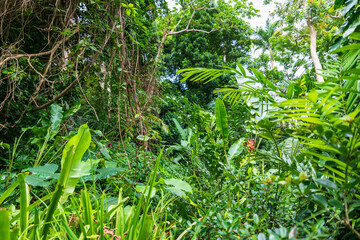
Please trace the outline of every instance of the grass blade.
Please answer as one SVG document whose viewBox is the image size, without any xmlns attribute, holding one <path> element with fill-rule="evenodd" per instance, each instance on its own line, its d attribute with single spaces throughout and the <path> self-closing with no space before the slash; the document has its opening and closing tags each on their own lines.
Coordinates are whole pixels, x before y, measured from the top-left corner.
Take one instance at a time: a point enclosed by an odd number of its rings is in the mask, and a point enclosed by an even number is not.
<svg viewBox="0 0 360 240">
<path fill-rule="evenodd" d="M 26 236 L 27 235 L 26 232 L 28 225 L 28 220 L 29 216 L 27 208 L 28 208 L 29 202 L 29 190 L 27 185 L 25 181 L 25 178 L 26 174 L 20 173 L 19 175 L 18 173 L 18 178 L 20 190 L 20 230 L 22 234 Z"/>
<path fill-rule="evenodd" d="M 17 179 L 0 197 L 0 204 L 4 203 L 3 202 L 12 192 L 19 184 L 18 179 Z"/>
<path fill-rule="evenodd" d="M 50 228 L 50 222 L 51 222 L 56 209 L 61 197 L 65 194 L 65 190 L 68 195 L 72 193 L 76 185 L 79 178 L 78 170 L 81 169 L 81 159 L 83 155 L 88 148 L 90 144 L 91 139 L 90 130 L 86 124 L 80 127 L 77 134 L 68 141 L 63 152 L 63 156 L 61 162 L 62 167 L 57 185 L 46 216 L 45 220 L 45 224 L 41 235 L 43 240 L 46 240 L 48 232 Z"/>
<path fill-rule="evenodd" d="M 7 209 L 0 209 L 0 235 L 2 240 L 10 240 L 10 229 L 9 216 L 7 211 L 5 210 Z"/>
</svg>

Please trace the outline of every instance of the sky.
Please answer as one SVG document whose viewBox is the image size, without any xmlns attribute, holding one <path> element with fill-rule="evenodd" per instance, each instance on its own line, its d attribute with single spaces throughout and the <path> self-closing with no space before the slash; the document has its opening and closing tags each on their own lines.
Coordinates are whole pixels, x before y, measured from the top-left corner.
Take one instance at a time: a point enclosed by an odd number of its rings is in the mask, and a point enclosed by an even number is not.
<svg viewBox="0 0 360 240">
<path fill-rule="evenodd" d="M 261 10 L 257 13 L 261 16 L 252 18 L 249 22 L 252 27 L 253 28 L 260 27 L 264 27 L 266 19 L 268 18 L 272 11 L 274 11 L 275 7 L 275 6 L 273 3 L 266 5 L 263 4 L 263 0 L 248 0 L 248 1 L 253 3 L 254 8 L 259 10 Z M 170 9 L 173 9 L 171 8 L 175 7 L 175 1 L 173 0 L 167 0 Z"/>
<path fill-rule="evenodd" d="M 258 13 L 259 17 L 255 17 L 249 20 L 248 21 L 253 29 L 256 29 L 256 27 L 260 27 L 264 28 L 265 27 L 265 23 L 268 18 L 270 18 L 270 14 L 275 10 L 275 4 L 271 3 L 272 4 L 265 5 L 263 4 L 263 0 L 247 0 L 253 3 L 254 8 L 260 10 Z M 259 56 L 262 52 L 261 48 L 256 51 L 253 49 L 252 53 L 252 57 L 255 58 Z M 286 71 L 283 66 L 282 66 L 277 62 L 275 60 L 275 66 L 281 71 Z M 296 74 L 296 76 L 299 76 L 304 70 L 306 70 L 301 67 Z M 273 19 L 272 22 L 274 21 Z"/>
<path fill-rule="evenodd" d="M 252 2 L 254 8 L 259 10 L 258 15 L 260 16 L 258 17 L 254 17 L 248 20 L 248 21 L 253 29 L 255 29 L 259 27 L 263 28 L 265 27 L 265 23 L 268 18 L 270 18 L 270 14 L 275 10 L 275 6 L 273 3 L 266 5 L 263 4 L 263 0 L 249 0 L 249 2 Z M 258 57 L 262 52 L 261 48 L 256 51 L 254 49 L 252 52 L 252 56 L 254 57 Z M 274 63 L 277 65 L 279 64 Z"/>
<path fill-rule="evenodd" d="M 265 25 L 266 20 L 268 19 L 270 14 L 275 10 L 275 6 L 273 3 L 266 5 L 263 4 L 263 0 L 249 0 L 249 2 L 252 2 L 255 9 L 261 10 L 258 13 L 259 17 L 253 17 L 249 22 L 252 28 L 260 27 L 264 27 Z"/>
</svg>

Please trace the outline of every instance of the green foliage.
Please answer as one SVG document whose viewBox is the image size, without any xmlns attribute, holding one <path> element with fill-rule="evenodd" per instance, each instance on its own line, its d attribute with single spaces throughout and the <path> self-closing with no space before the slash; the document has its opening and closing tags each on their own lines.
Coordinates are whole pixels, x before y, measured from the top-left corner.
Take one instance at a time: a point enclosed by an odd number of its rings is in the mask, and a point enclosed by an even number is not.
<svg viewBox="0 0 360 240">
<path fill-rule="evenodd" d="M 217 129 L 222 135 L 224 139 L 228 138 L 229 133 L 227 119 L 227 115 L 225 106 L 223 102 L 220 98 L 217 98 L 216 102 L 215 103 L 215 109 L 216 123 Z"/>
<path fill-rule="evenodd" d="M 91 139 L 90 131 L 86 124 L 79 128 L 78 133 L 69 140 L 64 149 L 60 174 L 54 192 L 44 196 L 30 205 L 29 199 L 33 196 L 34 192 L 30 192 L 25 180 L 27 173 L 20 173 L 10 188 L 1 196 L 0 203 L 4 202 L 19 185 L 20 191 L 20 211 L 14 211 L 15 206 L 9 208 L 10 214 L 3 208 L 0 213 L 2 232 L 4 237 L 10 236 L 10 229 L 15 237 L 26 236 L 32 239 L 62 238 L 67 235 L 70 239 L 77 239 L 82 236 L 89 238 L 96 237 L 108 239 L 117 236 L 127 239 L 146 239 L 150 237 L 163 236 L 168 223 L 163 218 L 161 209 L 166 208 L 171 202 L 162 194 L 156 210 L 149 210 L 152 205 L 150 192 L 161 182 L 165 183 L 168 187 L 158 189 L 162 192 L 165 190 L 180 196 L 185 197 L 187 193 L 193 193 L 190 185 L 184 181 L 172 178 L 155 182 L 160 164 L 161 152 L 156 161 L 154 168 L 142 194 L 135 198 L 136 204 L 132 205 L 124 205 L 129 198 L 122 198 L 124 190 L 120 189 L 118 199 L 112 197 L 104 192 L 97 196 L 89 191 L 85 184 L 79 194 L 73 191 L 77 184 L 79 178 L 89 174 L 90 168 L 83 168 L 89 161 L 81 161 L 82 157 L 89 147 Z M 46 175 L 56 172 L 58 165 L 49 164 L 35 167 L 26 170 L 34 174 L 45 178 Z M 103 179 L 104 173 L 109 178 L 109 169 L 103 168 L 99 175 L 93 175 L 99 179 Z M 48 207 L 41 206 L 50 198 L 50 203 Z M 10 216 L 11 227 L 8 221 Z M 18 231 L 17 224 L 21 227 Z"/>
<path fill-rule="evenodd" d="M 226 74 L 230 74 L 235 75 L 235 79 L 241 84 L 236 84 L 223 88 L 218 89 L 214 92 L 224 94 L 224 98 L 228 98 L 231 104 L 235 104 L 243 101 L 247 102 L 254 97 L 258 97 L 258 101 L 267 101 L 274 102 L 275 98 L 268 93 L 272 91 L 276 94 L 282 97 L 286 96 L 280 91 L 284 89 L 280 86 L 276 86 L 270 81 L 261 73 L 255 69 L 251 69 L 254 75 L 255 76 L 248 76 L 245 71 L 243 67 L 239 64 L 237 64 L 238 69 L 231 68 L 219 69 L 200 69 L 202 68 L 195 69 L 183 69 L 178 71 L 179 74 L 185 72 L 183 81 L 189 80 L 192 81 L 201 81 L 207 82 Z M 260 86 L 256 85 L 260 83 Z"/>
<path fill-rule="evenodd" d="M 50 185 L 52 183 L 47 181 L 47 180 L 51 180 L 58 179 L 59 175 L 59 174 L 54 173 L 56 172 L 58 168 L 58 164 L 46 164 L 44 165 L 26 169 L 23 171 L 28 171 L 32 173 L 32 174 L 27 176 L 25 180 L 26 180 L 26 183 L 32 186 L 36 186 L 45 187 Z"/>
<path fill-rule="evenodd" d="M 10 240 L 10 228 L 8 212 L 7 213 L 6 209 L 0 209 L 0 233 L 3 239 L 6 240 Z"/>
<path fill-rule="evenodd" d="M 279 64 L 283 66 L 284 71 L 291 82 L 298 75 L 303 74 L 300 72 L 305 70 L 313 77 L 322 78 L 314 74 L 314 72 L 318 73 L 321 68 L 321 64 L 326 62 L 330 58 L 329 49 L 334 44 L 335 40 L 333 36 L 335 35 L 341 22 L 341 18 L 338 17 L 338 14 L 330 9 L 333 1 L 326 0 L 322 1 L 292 0 L 286 1 L 274 1 L 276 5 L 276 10 L 272 15 L 280 19 L 279 29 L 271 39 L 271 45 L 276 53 L 274 58 Z M 316 63 L 318 58 L 321 60 L 321 63 Z M 293 73 L 289 74 L 290 70 Z"/>
<path fill-rule="evenodd" d="M 225 177 L 220 189 L 201 206 L 202 211 L 201 216 L 212 222 L 213 229 L 209 229 L 206 223 L 199 223 L 197 231 L 193 230 L 195 234 L 230 237 L 229 229 L 239 236 L 250 237 L 252 232 L 259 233 L 258 238 L 266 239 L 266 235 L 276 239 L 295 237 L 321 237 L 337 235 L 352 238 L 359 237 L 358 226 L 358 196 L 356 196 L 356 189 L 359 182 L 357 169 L 360 147 L 358 143 L 359 111 L 357 97 L 359 93 L 353 77 L 358 71 L 352 69 L 357 66 L 358 47 L 356 43 L 338 50 L 338 52 L 347 51 L 342 57 L 337 69 L 328 69 L 328 82 L 310 87 L 300 82 L 287 91 L 286 95 L 282 93 L 282 89 L 269 83 L 267 78 L 255 71 L 255 77 L 246 77 L 260 84 L 259 91 L 255 88 L 245 88 L 247 81 L 239 81 L 238 85 L 244 89 L 240 95 L 234 95 L 233 90 L 226 96 L 232 104 L 244 104 L 255 99 L 267 96 L 269 101 L 258 101 L 258 105 L 253 104 L 252 109 L 267 107 L 266 113 L 257 124 L 256 134 L 266 141 L 272 142 L 273 146 L 269 149 L 255 149 L 238 164 L 231 165 L 227 168 L 221 168 Z M 250 205 L 250 209 L 232 210 L 247 219 L 252 215 L 253 225 L 244 224 L 246 229 L 238 229 L 233 225 L 224 224 L 240 221 L 232 216 L 218 214 L 214 217 L 214 212 L 225 208 L 215 199 L 227 200 L 227 213 L 235 200 L 254 202 L 257 206 Z M 218 70 L 206 69 L 185 69 L 185 79 L 196 81 L 205 81 L 218 77 L 226 72 L 244 76 L 245 72 L 240 65 L 239 70 L 231 69 Z M 230 149 L 230 160 L 240 147 L 236 142 Z M 284 98 L 275 100 L 268 92 L 272 90 Z M 264 201 L 258 197 L 257 192 L 265 195 L 265 204 L 258 203 Z M 222 93 L 228 91 L 225 89 L 215 90 Z M 281 128 L 284 124 L 288 127 L 285 131 Z M 336 233 L 331 231 L 336 228 Z"/>
<path fill-rule="evenodd" d="M 255 51 L 260 48 L 262 48 L 263 52 L 268 51 L 270 56 L 271 66 L 272 70 L 274 67 L 274 56 L 273 50 L 271 46 L 271 42 L 270 40 L 274 35 L 276 33 L 276 29 L 280 21 L 275 21 L 274 23 L 270 23 L 270 19 L 267 19 L 266 22 L 265 29 L 259 28 L 255 33 L 256 38 L 254 41 L 255 45 L 259 46 L 255 49 Z"/>
<path fill-rule="evenodd" d="M 344 38 L 355 32 L 358 27 L 360 24 L 359 13 L 360 9 L 358 7 L 359 1 L 357 0 L 349 1 L 339 0 L 335 0 L 334 7 L 333 5 L 333 10 L 336 10 L 341 9 L 341 13 L 344 18 L 344 21 L 340 28 L 339 32 L 343 34 L 342 38 Z M 337 41 L 340 42 L 344 39 L 341 39 Z"/>
<path fill-rule="evenodd" d="M 69 140 L 64 149 L 62 158 L 61 163 L 61 170 L 58 182 L 51 201 L 45 220 L 45 224 L 42 230 L 41 234 L 45 240 L 46 239 L 50 226 L 50 222 L 57 207 L 59 201 L 65 202 L 68 196 L 71 195 L 74 190 L 78 180 L 82 175 L 83 170 L 86 166 L 85 167 L 85 163 L 81 162 L 81 158 L 90 145 L 91 137 L 89 129 L 86 125 L 82 125 L 79 129 L 78 134 Z"/>
<path fill-rule="evenodd" d="M 182 77 L 175 74 L 178 69 L 198 67 L 214 68 L 223 65 L 234 67 L 233 63 L 238 61 L 247 62 L 251 42 L 250 37 L 252 30 L 247 22 L 243 20 L 246 17 L 250 17 L 254 16 L 256 11 L 252 6 L 252 4 L 245 1 L 235 1 L 229 2 L 221 0 L 214 3 L 210 2 L 205 4 L 201 0 L 194 4 L 186 1 L 182 2 L 184 9 L 190 9 L 175 16 L 174 23 L 180 23 L 176 28 L 176 30 L 186 29 L 187 21 L 192 15 L 193 9 L 201 9 L 194 13 L 190 26 L 194 31 L 188 34 L 184 33 L 173 35 L 169 38 L 164 50 L 163 66 L 165 78 L 176 84 L 178 89 L 192 102 L 196 103 L 203 107 L 209 103 L 214 97 L 212 89 L 229 83 L 229 79 L 225 76 L 217 79 L 207 85 L 201 85 L 190 82 L 181 83 Z"/>
<path fill-rule="evenodd" d="M 132 1 L 128 2 L 94 1 L 65 2 L 57 5 L 50 1 L 25 5 L 16 0 L 12 6 L 0 3 L 0 7 L 9 11 L 0 16 L 2 53 L 0 60 L 1 90 L 0 114 L 4 117 L 4 137 L 0 141 L 0 236 L 5 239 L 142 239 L 359 239 L 360 215 L 359 177 L 360 135 L 359 40 L 356 19 L 348 14 L 358 11 L 357 1 L 337 1 L 331 10 L 331 1 L 289 1 L 279 4 L 275 14 L 283 16 L 279 23 L 268 21 L 265 30 L 259 30 L 258 35 L 264 40 L 261 44 L 270 51 L 249 63 L 250 35 L 253 31 L 243 19 L 256 13 L 248 1 L 186 1 L 177 2 L 179 8 L 170 11 L 164 1 Z M 314 82 L 306 51 L 308 29 L 296 27 L 302 20 L 316 28 L 319 55 L 322 60 L 324 83 Z M 340 19 L 342 13 L 347 21 L 340 30 L 345 40 L 338 42 L 333 52 L 328 51 Z M 269 60 L 277 61 L 281 67 L 269 69 Z M 307 69 L 301 76 L 297 73 L 299 69 Z M 342 8 L 342 12 L 333 11 Z"/>
</svg>

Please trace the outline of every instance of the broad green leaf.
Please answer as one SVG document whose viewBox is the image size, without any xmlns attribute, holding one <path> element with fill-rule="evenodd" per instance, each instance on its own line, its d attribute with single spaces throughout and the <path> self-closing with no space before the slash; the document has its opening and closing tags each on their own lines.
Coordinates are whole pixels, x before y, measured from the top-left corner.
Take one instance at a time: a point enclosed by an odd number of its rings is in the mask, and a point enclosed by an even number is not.
<svg viewBox="0 0 360 240">
<path fill-rule="evenodd" d="M 178 196 L 183 197 L 185 198 L 186 196 L 185 192 L 178 188 L 174 187 L 169 187 L 165 188 L 165 189 L 173 193 Z"/>
<path fill-rule="evenodd" d="M 0 147 L 3 148 L 10 149 L 10 145 L 1 141 L 0 143 Z"/>
<path fill-rule="evenodd" d="M 68 157 L 72 156 L 71 157 L 69 162 L 71 163 L 70 167 L 75 168 L 79 163 L 80 162 L 83 155 L 86 151 L 90 145 L 91 139 L 91 137 L 89 129 L 86 123 L 79 128 L 77 135 L 76 135 L 69 140 L 65 147 L 63 151 L 63 154 L 61 162 L 61 167 L 62 167 L 61 171 L 63 171 L 66 160 L 69 160 Z M 71 147 L 74 147 L 73 151 L 70 151 Z"/>
<path fill-rule="evenodd" d="M 146 142 L 150 139 L 150 137 L 142 135 L 138 135 L 137 138 L 137 140 L 141 141 Z"/>
<path fill-rule="evenodd" d="M 228 126 L 227 119 L 227 115 L 225 106 L 221 98 L 217 98 L 215 104 L 215 113 L 217 129 L 222 135 L 224 138 L 228 138 L 229 131 Z"/>
<path fill-rule="evenodd" d="M 104 159 L 111 160 L 111 156 L 110 156 L 108 148 L 95 138 L 94 139 L 97 145 L 100 150 L 101 154 L 106 158 Z"/>
<path fill-rule="evenodd" d="M 143 193 L 146 197 L 147 196 L 149 191 L 148 190 L 145 185 L 137 185 L 136 187 L 136 191 L 139 192 Z M 153 188 L 151 190 L 151 196 L 150 196 L 151 198 L 155 196 L 156 192 L 156 190 L 157 189 Z"/>
<path fill-rule="evenodd" d="M 336 184 L 333 182 L 327 179 L 314 179 L 315 182 L 324 187 L 332 189 L 336 189 L 338 188 Z"/>
<path fill-rule="evenodd" d="M 263 132 L 259 134 L 262 138 L 270 140 L 273 140 L 273 137 L 275 137 L 271 132 L 267 131 L 265 132 Z"/>
<path fill-rule="evenodd" d="M 271 131 L 271 129 L 275 126 L 276 126 L 277 123 L 273 121 L 269 121 L 268 119 L 264 119 L 260 120 L 257 124 L 258 127 L 266 129 L 266 130 Z"/>
<path fill-rule="evenodd" d="M 62 113 L 62 107 L 56 104 L 52 104 L 51 107 L 51 111 L 50 109 L 51 115 L 51 122 L 54 127 L 58 126 L 60 125 L 63 114 Z"/>
<path fill-rule="evenodd" d="M 110 168 L 108 167 L 104 168 L 102 168 L 97 170 L 98 174 L 95 175 L 95 179 L 105 179 L 115 175 L 121 171 L 127 170 L 125 168 L 117 167 L 112 167 Z"/>
<path fill-rule="evenodd" d="M 105 168 L 116 168 L 118 164 L 116 162 L 110 161 L 105 161 Z"/>
<path fill-rule="evenodd" d="M 360 49 L 360 44 L 358 43 L 356 44 L 347 45 L 345 46 L 340 48 L 335 50 L 335 51 L 332 52 L 334 53 L 341 52 L 349 50 Z"/>
<path fill-rule="evenodd" d="M 266 237 L 264 233 L 260 233 L 259 235 L 258 233 L 257 239 L 260 240 L 266 240 Z"/>
<path fill-rule="evenodd" d="M 267 230 L 269 234 L 269 240 L 280 240 L 281 239 L 280 236 L 277 236 L 279 235 L 273 232 L 269 229 L 267 229 Z"/>
<path fill-rule="evenodd" d="M 94 133 L 100 136 L 103 136 L 103 133 L 99 130 L 92 130 Z"/>
<path fill-rule="evenodd" d="M 187 137 L 185 132 L 183 128 L 181 127 L 179 122 L 174 118 L 172 118 L 173 122 L 174 122 L 175 126 L 177 129 L 182 139 L 183 140 L 187 140 Z"/>
<path fill-rule="evenodd" d="M 80 109 L 81 105 L 82 104 L 78 104 L 76 105 L 75 105 L 69 109 L 64 111 L 63 116 L 65 118 L 73 115 L 74 114 Z"/>
<path fill-rule="evenodd" d="M 87 150 L 90 145 L 91 139 L 90 131 L 86 123 L 79 128 L 79 129 L 77 134 L 69 140 L 64 149 L 62 158 L 61 163 L 61 170 L 58 182 L 46 214 L 44 226 L 42 230 L 41 236 L 43 240 L 47 240 L 47 235 L 52 221 L 53 215 L 58 206 L 60 199 L 64 202 L 66 201 L 68 195 L 72 193 L 80 177 L 83 176 L 83 165 L 81 161 L 82 156 Z"/>
<path fill-rule="evenodd" d="M 319 220 L 316 224 L 314 228 L 314 230 L 315 232 L 322 228 L 324 226 L 325 222 L 323 218 Z"/>
<path fill-rule="evenodd" d="M 33 168 L 28 168 L 24 171 L 29 171 L 33 174 L 39 175 L 40 176 L 44 179 L 49 179 L 53 178 L 54 173 L 57 171 L 58 167 L 58 165 L 56 164 L 46 164 L 42 166 L 31 167 Z M 26 179 L 27 181 L 30 176 L 32 176 L 34 175 L 30 175 L 26 177 Z"/>
<path fill-rule="evenodd" d="M 90 131 L 86 123 L 80 127 L 77 134 L 69 140 L 65 147 L 63 151 L 63 156 L 61 162 L 61 167 L 62 167 L 59 180 L 60 182 L 61 174 L 65 171 L 66 177 L 64 180 L 64 194 L 61 199 L 63 203 L 69 195 L 72 194 L 80 177 L 86 176 L 90 174 L 91 164 L 90 160 L 83 162 L 81 160 L 84 154 L 87 150 L 90 145 L 91 140 L 91 136 Z M 69 161 L 70 166 L 67 168 L 65 168 L 65 161 Z M 73 147 L 73 150 L 70 149 Z"/>
<path fill-rule="evenodd" d="M 291 99 L 294 95 L 294 91 L 295 85 L 294 83 L 290 83 L 287 89 L 286 95 L 288 99 Z"/>
<path fill-rule="evenodd" d="M 300 183 L 299 186 L 300 191 L 304 196 L 306 194 L 306 190 L 308 186 L 304 185 L 306 184 Z"/>
<path fill-rule="evenodd" d="M 44 179 L 44 178 L 37 175 L 28 175 L 25 179 L 26 183 L 30 185 L 31 186 L 35 186 L 46 187 L 50 185 L 50 183 Z"/>
<path fill-rule="evenodd" d="M 287 229 L 285 227 L 281 226 L 279 229 L 279 234 L 281 238 L 286 238 L 287 236 Z"/>
<path fill-rule="evenodd" d="M 56 104 L 52 104 L 51 107 L 51 111 L 50 109 L 51 115 L 51 123 L 49 131 L 50 137 L 51 138 L 52 138 L 56 135 L 59 130 L 60 125 L 63 117 L 63 112 L 62 107 Z"/>
<path fill-rule="evenodd" d="M 360 42 L 360 32 L 356 32 L 352 33 L 350 36 L 349 34 L 349 38 L 356 40 L 359 40 Z"/>
<path fill-rule="evenodd" d="M 186 182 L 178 179 L 172 178 L 170 179 L 165 179 L 165 183 L 166 185 L 170 185 L 174 186 L 174 187 L 184 191 L 187 192 L 188 192 L 192 193 L 192 189 L 190 185 Z"/>
<path fill-rule="evenodd" d="M 328 205 L 328 204 L 326 199 L 327 198 L 322 195 L 316 194 L 318 195 L 311 195 L 311 198 L 317 203 L 323 206 L 323 207 L 327 207 Z"/>
<path fill-rule="evenodd" d="M 316 103 L 318 98 L 318 94 L 316 90 L 312 90 L 308 95 L 309 100 L 315 104 Z"/>
<path fill-rule="evenodd" d="M 240 155 L 243 150 L 243 145 L 245 140 L 246 139 L 242 138 L 238 140 L 230 147 L 228 155 L 228 160 L 230 161 L 232 158 L 237 156 Z"/>
<path fill-rule="evenodd" d="M 256 214 L 254 214 L 253 217 L 254 223 L 257 225 L 260 221 L 259 216 Z"/>
<path fill-rule="evenodd" d="M 345 209 L 344 208 L 344 204 L 341 202 L 335 199 L 331 199 L 327 202 L 329 202 L 329 204 L 341 210 Z"/>
</svg>

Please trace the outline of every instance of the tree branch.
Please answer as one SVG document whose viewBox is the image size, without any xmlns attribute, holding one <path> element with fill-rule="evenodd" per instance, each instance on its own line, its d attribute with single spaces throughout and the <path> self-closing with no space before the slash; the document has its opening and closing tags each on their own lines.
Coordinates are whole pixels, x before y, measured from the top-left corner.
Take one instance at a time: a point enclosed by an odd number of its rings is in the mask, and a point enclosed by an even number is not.
<svg viewBox="0 0 360 240">
<path fill-rule="evenodd" d="M 12 59 L 16 59 L 24 57 L 30 58 L 33 57 L 37 57 L 52 54 L 57 50 L 62 43 L 66 41 L 77 32 L 78 32 L 78 29 L 76 29 L 72 34 L 68 36 L 57 42 L 51 50 L 43 52 L 30 54 L 18 54 L 9 56 L 3 55 L 2 58 L 5 57 L 6 57 L 4 60 L 0 61 L 0 67 L 6 63 L 8 61 Z"/>
<path fill-rule="evenodd" d="M 175 32 L 171 32 L 167 35 L 174 35 L 179 34 L 185 32 L 201 32 L 209 34 L 210 33 L 216 31 L 216 29 L 210 30 L 212 31 L 207 31 L 199 29 L 185 29 Z"/>
<path fill-rule="evenodd" d="M 179 21 L 172 31 L 171 31 L 166 35 L 174 35 L 179 34 L 185 32 L 201 32 L 209 34 L 210 33 L 217 30 L 214 29 L 210 31 L 207 31 L 199 29 L 189 29 L 191 23 L 194 16 L 196 12 L 200 10 L 205 9 L 204 7 L 195 9 L 191 6 L 193 9 L 192 15 L 188 21 L 187 25 L 185 29 L 179 31 L 175 31 L 176 27 L 179 25 L 182 19 L 182 16 L 181 16 Z"/>
<path fill-rule="evenodd" d="M 45 108 L 49 106 L 67 93 L 77 82 L 85 76 L 85 75 L 90 69 L 105 47 L 111 36 L 111 34 L 114 30 L 116 25 L 116 21 L 114 19 L 111 29 L 111 31 L 107 32 L 105 37 L 100 47 L 89 63 L 86 66 L 81 73 L 77 79 L 76 79 L 69 85 L 60 93 L 51 100 L 48 102 L 38 107 L 31 109 L 30 112 L 34 112 Z M 119 14 L 120 8 L 119 8 L 116 15 L 118 18 Z"/>
</svg>

